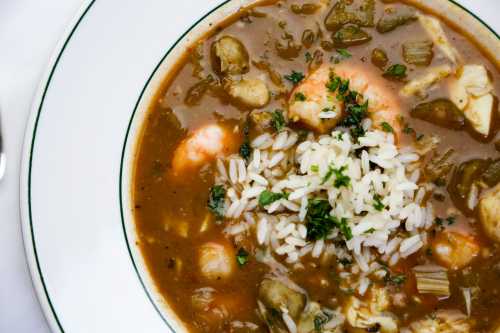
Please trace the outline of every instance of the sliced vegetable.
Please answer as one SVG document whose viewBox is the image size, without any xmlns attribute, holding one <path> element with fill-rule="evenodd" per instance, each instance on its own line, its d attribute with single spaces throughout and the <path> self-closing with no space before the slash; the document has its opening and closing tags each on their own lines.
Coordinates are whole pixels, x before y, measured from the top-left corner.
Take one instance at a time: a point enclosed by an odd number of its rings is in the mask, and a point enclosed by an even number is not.
<svg viewBox="0 0 500 333">
<path fill-rule="evenodd" d="M 275 48 L 277 53 L 280 58 L 287 60 L 291 60 L 297 58 L 300 54 L 301 48 L 302 50 L 302 45 L 295 43 L 293 39 L 289 39 L 285 41 L 284 40 L 285 44 L 279 41 L 275 41 Z"/>
<path fill-rule="evenodd" d="M 423 41 L 417 41 L 407 42 L 403 43 L 402 47 L 403 51 L 403 55 L 405 62 L 416 65 L 421 66 L 428 66 L 431 62 L 433 58 L 433 53 L 432 49 L 433 45 L 432 41 L 425 40 Z"/>
<path fill-rule="evenodd" d="M 392 65 L 385 71 L 383 75 L 385 78 L 389 78 L 399 80 L 404 79 L 406 76 L 406 72 L 407 68 L 405 65 L 399 64 L 395 64 L 393 65 Z"/>
<path fill-rule="evenodd" d="M 301 41 L 302 41 L 303 46 L 307 49 L 308 49 L 313 45 L 316 40 L 316 36 L 315 32 L 310 29 L 305 29 L 302 35 Z"/>
<path fill-rule="evenodd" d="M 368 42 L 373 38 L 369 34 L 356 25 L 348 25 L 341 28 L 336 32 L 334 33 L 332 38 L 336 46 L 343 47 L 363 44 L 364 43 Z"/>
<path fill-rule="evenodd" d="M 215 80 L 210 74 L 204 79 L 198 82 L 189 88 L 184 99 L 184 103 L 189 106 L 198 105 L 203 97 L 208 92 Z"/>
<path fill-rule="evenodd" d="M 450 296 L 450 283 L 448 277 L 447 270 L 441 266 L 435 265 L 422 265 L 416 266 L 413 269 L 416 279 L 417 289 L 420 294 L 432 294 L 438 296 L 442 296 L 446 297 Z"/>
<path fill-rule="evenodd" d="M 466 201 L 468 198 L 471 191 L 471 187 L 476 181 L 480 180 L 483 173 L 488 167 L 490 163 L 486 160 L 480 159 L 474 159 L 463 163 L 458 167 L 453 176 L 452 181 L 449 188 L 449 192 L 461 200 Z"/>
<path fill-rule="evenodd" d="M 336 31 L 346 24 L 355 24 L 366 27 L 374 25 L 375 3 L 375 0 L 365 0 L 361 6 L 357 8 L 349 8 L 349 6 L 352 2 L 345 0 L 338 0 L 335 4 L 325 18 L 325 25 L 328 30 L 332 31 Z"/>
<path fill-rule="evenodd" d="M 431 182 L 435 182 L 441 179 L 446 178 L 450 171 L 454 165 L 454 161 L 449 159 L 454 153 L 454 149 L 449 149 L 442 155 L 438 155 L 434 157 L 428 162 L 424 168 L 424 174 L 427 180 Z"/>
<path fill-rule="evenodd" d="M 398 27 L 409 23 L 417 19 L 416 14 L 414 10 L 407 7 L 403 7 L 405 8 L 400 8 L 396 10 L 386 10 L 382 16 L 377 23 L 376 28 L 378 32 L 382 33 L 386 33 L 392 31 Z"/>
<path fill-rule="evenodd" d="M 500 183 L 500 158 L 492 162 L 491 162 L 491 163 L 482 175 L 482 179 L 489 187 L 493 187 Z"/>
<path fill-rule="evenodd" d="M 411 116 L 434 124 L 443 127 L 456 130 L 462 129 L 465 123 L 465 118 L 461 111 L 456 107 L 454 103 L 447 99 L 440 98 L 426 103 L 421 103 L 411 110 Z"/>
<path fill-rule="evenodd" d="M 268 308 L 281 314 L 282 308 L 286 309 L 292 318 L 297 319 L 304 310 L 306 302 L 306 296 L 303 294 L 290 288 L 280 281 L 268 279 L 264 279 L 260 285 L 258 293 L 260 301 Z"/>
<path fill-rule="evenodd" d="M 290 8 L 291 8 L 291 10 L 294 14 L 303 15 L 311 15 L 315 13 L 321 6 L 319 4 L 311 3 L 305 3 L 301 5 L 297 4 L 292 4 Z"/>
<path fill-rule="evenodd" d="M 212 64 L 214 71 L 220 74 L 228 74 L 233 75 L 246 73 L 249 69 L 249 57 L 248 52 L 242 42 L 237 38 L 230 36 L 223 36 L 212 44 Z"/>
<path fill-rule="evenodd" d="M 372 50 L 371 57 L 371 62 L 377 67 L 381 69 L 382 69 L 386 66 L 388 62 L 388 58 L 386 53 L 383 49 L 377 48 L 376 48 Z"/>
</svg>

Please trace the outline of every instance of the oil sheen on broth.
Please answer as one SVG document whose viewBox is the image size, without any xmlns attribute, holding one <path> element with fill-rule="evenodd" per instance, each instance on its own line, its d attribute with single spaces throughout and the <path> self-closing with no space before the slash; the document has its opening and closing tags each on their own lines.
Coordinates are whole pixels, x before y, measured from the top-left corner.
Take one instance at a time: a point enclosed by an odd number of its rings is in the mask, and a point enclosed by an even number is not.
<svg viewBox="0 0 500 333">
<path fill-rule="evenodd" d="M 500 144 L 497 96 L 500 89 L 498 59 L 489 56 L 459 28 L 436 15 L 398 1 L 266 1 L 242 10 L 194 43 L 167 77 L 150 106 L 138 147 L 132 192 L 140 248 L 157 288 L 190 332 L 493 332 L 500 329 L 497 312 L 500 308 Z"/>
</svg>

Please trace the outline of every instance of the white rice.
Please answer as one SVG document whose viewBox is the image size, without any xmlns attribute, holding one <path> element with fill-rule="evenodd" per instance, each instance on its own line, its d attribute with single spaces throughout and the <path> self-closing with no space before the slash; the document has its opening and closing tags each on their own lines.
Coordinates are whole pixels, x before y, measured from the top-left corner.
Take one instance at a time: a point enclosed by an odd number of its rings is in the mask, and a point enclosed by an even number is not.
<svg viewBox="0 0 500 333">
<path fill-rule="evenodd" d="M 365 274 L 358 282 L 357 289 L 360 294 L 364 294 L 369 286 L 368 272 L 380 272 L 379 264 L 374 261 L 377 256 L 391 265 L 419 251 L 427 240 L 425 232 L 432 225 L 434 218 L 433 208 L 423 200 L 432 188 L 429 184 L 419 185 L 420 169 L 413 167 L 421 160 L 412 147 L 396 147 L 393 134 L 371 129 L 371 121 L 367 120 L 362 122 L 367 133 L 355 143 L 348 132 L 335 131 L 330 134 L 316 137 L 310 132 L 305 141 L 298 143 L 298 134 L 290 129 L 272 135 L 268 133 L 257 136 L 251 143 L 253 150 L 248 165 L 237 155 L 216 162 L 217 178 L 227 189 L 225 217 L 231 220 L 231 229 L 225 230 L 229 234 L 256 238 L 258 244 L 280 256 L 284 256 L 286 263 L 299 267 L 301 258 L 309 255 L 313 258 L 319 258 L 323 255 L 333 255 L 339 258 L 354 259 L 353 272 Z M 308 238 L 307 216 L 309 199 L 320 198 L 328 201 L 332 208 L 331 214 L 339 220 L 345 219 L 353 237 L 347 240 L 338 228 L 334 228 L 325 239 L 312 240 Z M 288 193 L 263 207 L 259 206 L 259 197 L 265 190 L 277 194 Z M 349 178 L 349 185 L 340 187 L 335 187 L 336 173 L 340 171 Z M 338 240 L 345 240 L 346 247 L 334 245 Z M 404 226 L 409 235 L 400 232 L 400 226 Z M 473 198 L 468 198 L 471 205 L 477 204 Z M 325 182 L 327 173 L 330 178 Z"/>
</svg>

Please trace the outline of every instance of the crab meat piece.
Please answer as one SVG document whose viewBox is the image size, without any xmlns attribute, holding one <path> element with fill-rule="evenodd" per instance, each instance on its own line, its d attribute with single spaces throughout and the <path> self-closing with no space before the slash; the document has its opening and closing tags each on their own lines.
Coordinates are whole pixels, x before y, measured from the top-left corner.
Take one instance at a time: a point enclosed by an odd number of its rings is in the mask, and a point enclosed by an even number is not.
<svg viewBox="0 0 500 333">
<path fill-rule="evenodd" d="M 402 88 L 401 93 L 405 96 L 413 96 L 411 95 L 425 96 L 427 91 L 431 86 L 447 77 L 452 73 L 452 67 L 446 64 L 444 65 L 436 66 L 428 69 L 426 73 L 421 76 L 414 79 L 409 82 Z"/>
<path fill-rule="evenodd" d="M 434 44 L 438 47 L 449 60 L 455 64 L 460 63 L 460 56 L 458 52 L 452 45 L 449 41 L 445 33 L 439 20 L 435 18 L 428 15 L 418 14 L 418 19 L 422 26 L 426 31 L 429 36 L 432 40 Z"/>
</svg>

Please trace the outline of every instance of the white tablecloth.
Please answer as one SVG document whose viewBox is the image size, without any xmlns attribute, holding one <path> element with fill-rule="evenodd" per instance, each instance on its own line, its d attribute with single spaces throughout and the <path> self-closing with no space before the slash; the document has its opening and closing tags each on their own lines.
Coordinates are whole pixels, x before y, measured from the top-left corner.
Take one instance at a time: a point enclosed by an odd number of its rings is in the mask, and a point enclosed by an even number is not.
<svg viewBox="0 0 500 333">
<path fill-rule="evenodd" d="M 25 332 L 30 333 L 49 332 L 32 286 L 25 258 L 20 225 L 18 197 L 19 173 L 24 130 L 34 94 L 54 47 L 70 20 L 81 5 L 82 0 L 0 0 L 0 108 L 8 161 L 6 178 L 0 184 L 0 332 L 19 333 Z M 496 30 L 500 32 L 500 22 L 496 17 L 500 11 L 500 3 L 495 0 L 460 0 L 459 2 L 476 13 Z"/>
</svg>

